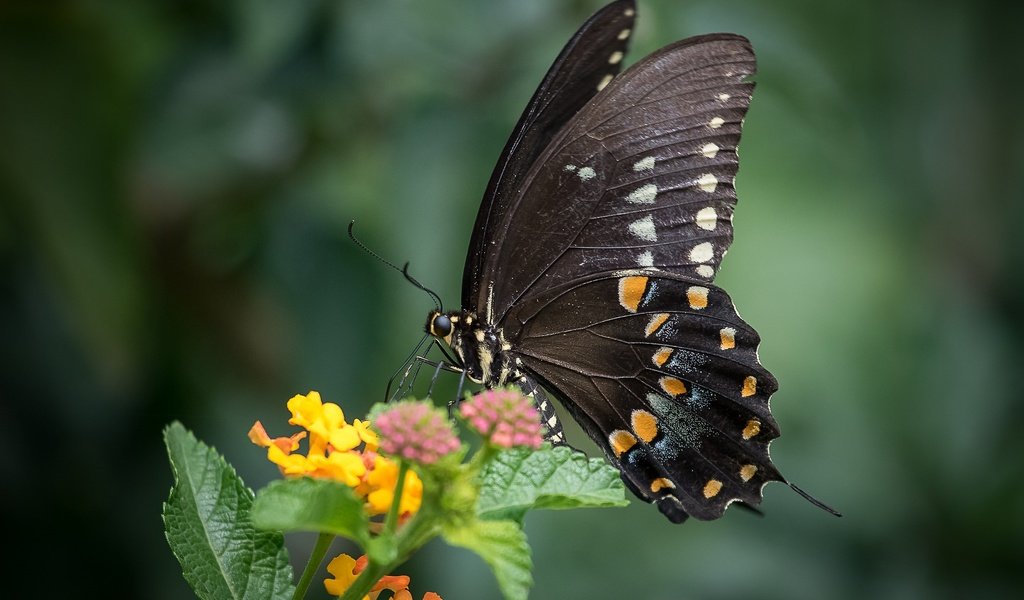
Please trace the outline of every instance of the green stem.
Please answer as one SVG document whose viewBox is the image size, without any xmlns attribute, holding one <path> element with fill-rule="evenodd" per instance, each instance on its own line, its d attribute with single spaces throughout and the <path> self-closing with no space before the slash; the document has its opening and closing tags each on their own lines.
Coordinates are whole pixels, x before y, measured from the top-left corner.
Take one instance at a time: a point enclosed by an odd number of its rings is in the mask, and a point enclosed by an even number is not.
<svg viewBox="0 0 1024 600">
<path fill-rule="evenodd" d="M 304 598 L 313 578 L 329 548 L 334 539 L 335 535 L 328 533 L 321 533 L 317 539 L 313 550 L 292 596 L 293 600 L 299 600 Z"/>
<path fill-rule="evenodd" d="M 385 535 L 391 535 L 396 531 L 399 514 L 399 507 L 406 477 L 409 468 L 409 464 L 405 459 L 400 459 L 399 466 L 399 471 L 393 497 L 393 501 L 385 522 Z"/>
</svg>

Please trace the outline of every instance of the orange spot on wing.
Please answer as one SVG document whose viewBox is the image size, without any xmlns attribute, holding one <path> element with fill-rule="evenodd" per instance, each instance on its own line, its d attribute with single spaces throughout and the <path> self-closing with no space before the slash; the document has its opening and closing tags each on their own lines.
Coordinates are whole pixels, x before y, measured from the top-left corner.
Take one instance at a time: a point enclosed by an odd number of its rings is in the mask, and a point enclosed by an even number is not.
<svg viewBox="0 0 1024 600">
<path fill-rule="evenodd" d="M 742 481 L 747 482 L 754 476 L 757 471 L 757 467 L 752 464 L 748 464 L 742 466 L 739 472 Z"/>
<path fill-rule="evenodd" d="M 636 438 L 630 433 L 624 430 L 614 430 L 609 436 L 609 443 L 616 457 L 618 457 L 632 448 L 637 442 Z"/>
<path fill-rule="evenodd" d="M 720 330 L 720 346 L 722 350 L 731 349 L 735 347 L 735 339 L 736 329 L 729 327 L 727 327 Z"/>
<path fill-rule="evenodd" d="M 648 443 L 652 441 L 658 434 L 657 418 L 652 414 L 644 410 L 634 410 L 631 415 L 632 429 L 643 442 Z"/>
<path fill-rule="evenodd" d="M 652 316 L 645 330 L 645 335 L 648 337 L 657 331 L 668 319 L 670 315 L 667 313 L 659 313 Z"/>
<path fill-rule="evenodd" d="M 717 495 L 721 491 L 722 487 L 722 482 L 716 479 L 710 479 L 706 484 L 703 489 L 703 494 L 705 498 L 709 499 Z"/>
<path fill-rule="evenodd" d="M 688 302 L 691 309 L 698 310 L 705 308 L 708 304 L 708 296 L 709 292 L 708 288 L 700 286 L 692 286 L 688 288 L 686 293 Z"/>
<path fill-rule="evenodd" d="M 755 377 L 749 376 L 744 379 L 742 390 L 741 393 L 742 397 L 746 397 L 753 396 L 756 392 L 756 386 L 757 382 Z"/>
<path fill-rule="evenodd" d="M 673 489 L 677 486 L 670 480 L 666 478 L 657 478 L 652 481 L 650 485 L 650 489 L 652 493 L 656 493 L 663 489 Z"/>
<path fill-rule="evenodd" d="M 661 367 L 667 362 L 674 350 L 668 347 L 661 347 L 652 357 L 652 361 L 656 366 Z"/>
<path fill-rule="evenodd" d="M 662 377 L 659 381 L 661 388 L 667 393 L 674 397 L 683 394 L 687 393 L 687 389 L 683 381 L 673 377 Z"/>
<path fill-rule="evenodd" d="M 745 426 L 742 432 L 742 436 L 744 440 L 748 440 L 757 435 L 760 431 L 760 421 L 756 419 L 750 419 Z"/>
<path fill-rule="evenodd" d="M 638 310 L 639 306 L 647 287 L 648 278 L 643 276 L 622 277 L 619 281 L 619 303 L 628 311 L 634 313 Z"/>
</svg>

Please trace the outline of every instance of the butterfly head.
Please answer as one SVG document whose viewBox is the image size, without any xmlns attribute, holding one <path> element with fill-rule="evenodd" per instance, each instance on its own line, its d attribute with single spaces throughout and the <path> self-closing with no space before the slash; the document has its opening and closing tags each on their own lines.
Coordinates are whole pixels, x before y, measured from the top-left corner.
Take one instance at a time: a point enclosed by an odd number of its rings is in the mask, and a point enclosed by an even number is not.
<svg viewBox="0 0 1024 600">
<path fill-rule="evenodd" d="M 503 341 L 501 333 L 497 329 L 486 324 L 469 311 L 445 312 L 434 310 L 428 314 L 425 330 L 428 334 L 448 345 L 460 363 L 458 366 L 463 369 L 470 380 L 487 385 L 504 385 L 513 371 L 506 351 L 510 348 Z"/>
<path fill-rule="evenodd" d="M 455 324 L 459 319 L 459 315 L 442 313 L 439 309 L 429 312 L 425 328 L 427 333 L 432 336 L 445 342 L 450 345 L 452 340 L 452 335 L 455 329 Z"/>
</svg>

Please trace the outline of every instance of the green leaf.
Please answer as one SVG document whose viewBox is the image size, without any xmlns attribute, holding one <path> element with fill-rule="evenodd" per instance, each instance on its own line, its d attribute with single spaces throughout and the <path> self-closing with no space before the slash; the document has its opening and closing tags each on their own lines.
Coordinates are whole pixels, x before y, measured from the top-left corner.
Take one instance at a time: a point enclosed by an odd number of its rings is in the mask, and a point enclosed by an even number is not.
<svg viewBox="0 0 1024 600">
<path fill-rule="evenodd" d="M 478 516 L 487 519 L 509 519 L 521 521 L 527 510 L 538 508 L 557 509 L 624 506 L 628 504 L 619 472 L 601 459 L 589 459 L 580 452 L 562 446 L 553 448 L 547 447 L 535 451 L 525 448 L 516 448 L 498 453 L 485 467 L 481 475 L 481 488 L 477 506 Z"/>
<path fill-rule="evenodd" d="M 517 523 L 505 520 L 473 520 L 467 524 L 446 529 L 443 533 L 443 537 L 449 544 L 466 548 L 475 552 L 492 568 L 503 596 L 507 600 L 525 600 L 533 583 L 530 550 L 524 533 Z"/>
<path fill-rule="evenodd" d="M 200 442 L 177 421 L 165 428 L 164 437 L 175 479 L 168 501 L 163 506 L 163 516 L 167 540 L 183 569 L 183 574 L 199 598 L 220 600 L 232 598 L 271 599 L 289 599 L 293 591 L 291 569 L 281 533 L 256 531 L 249 518 L 253 495 L 226 461 L 213 449 Z"/>
<path fill-rule="evenodd" d="M 346 537 L 355 541 L 365 548 L 369 539 L 369 520 L 364 510 L 363 501 L 357 497 L 351 488 L 343 483 L 323 479 L 301 478 L 275 481 L 259 492 L 253 508 L 253 522 L 260 529 L 287 531 L 305 531 L 324 532 Z"/>
</svg>

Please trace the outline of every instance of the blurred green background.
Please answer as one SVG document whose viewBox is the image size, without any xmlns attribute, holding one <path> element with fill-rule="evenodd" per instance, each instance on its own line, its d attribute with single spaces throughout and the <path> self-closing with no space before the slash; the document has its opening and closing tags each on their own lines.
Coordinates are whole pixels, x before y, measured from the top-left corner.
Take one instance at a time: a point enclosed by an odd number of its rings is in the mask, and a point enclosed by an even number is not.
<svg viewBox="0 0 1024 600">
<path fill-rule="evenodd" d="M 261 487 L 277 473 L 244 436 L 255 419 L 281 431 L 288 396 L 315 388 L 356 417 L 381 396 L 386 378 L 419 338 L 429 299 L 346 240 L 349 219 L 367 244 L 397 262 L 412 260 L 412 272 L 455 306 L 470 229 L 490 170 L 522 108 L 560 47 L 601 0 L 151 0 L 0 2 L 0 473 L 7 552 L 5 587 L 16 597 L 191 597 L 163 537 L 159 509 L 172 483 L 159 432 L 176 418 L 226 455 L 250 486 Z M 651 507 L 532 514 L 527 523 L 536 561 L 534 598 L 1009 598 L 1024 591 L 1024 275 L 1024 139 L 1020 101 L 1022 4 L 965 1 L 641 0 L 632 60 L 681 37 L 715 31 L 742 32 L 759 52 L 759 85 L 745 126 L 736 240 L 719 279 L 763 338 L 761 357 L 782 383 L 772 405 L 785 435 L 773 445 L 775 462 L 788 477 L 846 514 L 829 518 L 779 484 L 766 488 L 765 519 L 734 510 L 717 522 L 672 526 Z M 476 557 L 436 543 L 408 565 L 417 597 L 430 588 L 450 600 L 496 597 L 491 574 Z M 310 538 L 288 538 L 294 562 L 304 561 Z"/>
</svg>

